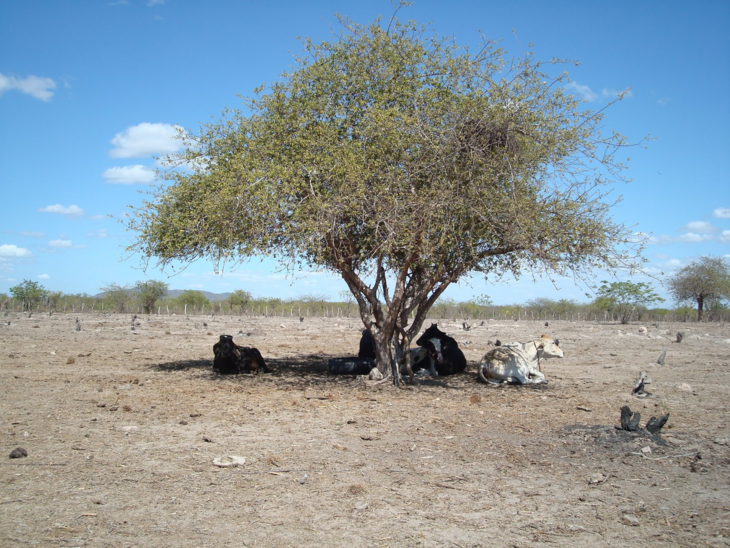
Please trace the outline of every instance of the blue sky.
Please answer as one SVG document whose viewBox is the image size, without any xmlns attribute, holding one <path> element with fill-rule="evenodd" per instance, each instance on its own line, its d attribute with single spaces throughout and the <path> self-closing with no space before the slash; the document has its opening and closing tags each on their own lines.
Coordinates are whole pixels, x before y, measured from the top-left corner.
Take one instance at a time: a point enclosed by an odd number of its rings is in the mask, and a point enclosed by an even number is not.
<svg viewBox="0 0 730 548">
<path fill-rule="evenodd" d="M 238 94 L 251 96 L 254 86 L 273 81 L 293 64 L 293 54 L 302 51 L 297 36 L 325 40 L 337 26 L 334 13 L 342 13 L 363 24 L 393 12 L 388 1 L 281 1 L 277 2 L 164 0 L 3 0 L 0 11 L 0 293 L 28 278 L 53 291 L 94 294 L 108 283 L 129 284 L 148 279 L 164 280 L 173 288 L 224 292 L 244 288 L 256 296 L 286 298 L 315 293 L 336 297 L 346 286 L 334 276 L 305 272 L 291 279 L 278 272 L 274 263 L 255 258 L 234 270 L 216 275 L 212 264 L 201 262 L 172 277 L 156 269 L 140 270 L 139 257 L 125 257 L 124 248 L 133 238 L 119 222 L 130 205 L 139 205 L 154 178 L 155 157 L 175 150 L 174 125 L 195 129 L 219 115 L 224 107 L 239 107 Z M 647 147 L 630 150 L 630 184 L 615 186 L 623 201 L 614 209 L 614 219 L 652 236 L 645 252 L 649 274 L 669 273 L 703 255 L 730 256 L 730 4 L 726 0 L 689 2 L 682 0 L 609 2 L 417 0 L 398 16 L 431 25 L 438 33 L 454 35 L 459 43 L 477 45 L 481 32 L 518 56 L 532 43 L 539 57 L 577 59 L 582 65 L 570 69 L 571 88 L 599 110 L 619 90 L 631 88 L 630 95 L 609 110 L 604 125 L 636 141 L 649 133 L 655 138 Z M 552 283 L 527 277 L 507 284 L 476 279 L 453 286 L 445 295 L 460 301 L 486 293 L 498 304 L 520 303 L 536 297 L 585 301 L 585 290 L 567 279 Z M 636 276 L 633 281 L 652 281 L 647 276 Z"/>
</svg>

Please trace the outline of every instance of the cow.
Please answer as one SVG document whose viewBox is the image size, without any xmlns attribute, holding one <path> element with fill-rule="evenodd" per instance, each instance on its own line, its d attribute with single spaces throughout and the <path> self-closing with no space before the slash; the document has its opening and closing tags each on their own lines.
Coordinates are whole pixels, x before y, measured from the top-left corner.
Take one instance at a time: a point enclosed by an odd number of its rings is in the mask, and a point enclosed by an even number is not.
<svg viewBox="0 0 730 548">
<path fill-rule="evenodd" d="M 540 360 L 548 358 L 563 358 L 564 354 L 559 345 L 559 341 L 552 339 L 545 334 L 539 338 L 526 343 L 509 343 L 495 348 L 486 353 L 478 367 L 478 379 L 490 384 L 531 384 L 548 383 L 540 369 Z"/>
<path fill-rule="evenodd" d="M 456 374 L 465 370 L 467 364 L 465 356 L 454 339 L 438 329 L 437 324 L 433 323 L 418 339 L 415 343 L 424 350 L 414 349 L 417 352 L 411 354 L 412 369 L 414 373 L 428 367 L 432 376 L 444 376 Z M 428 357 L 426 360 L 423 350 Z"/>
<path fill-rule="evenodd" d="M 233 336 L 229 335 L 221 335 L 218 342 L 214 344 L 213 349 L 214 354 L 213 369 L 221 374 L 235 374 L 239 373 L 240 369 L 241 354 L 238 346 L 233 341 Z"/>
<path fill-rule="evenodd" d="M 257 373 L 261 372 L 266 373 L 270 372 L 259 350 L 252 347 L 242 347 L 233 342 L 233 337 L 230 335 L 221 335 L 218 342 L 214 344 L 213 349 L 214 355 L 213 370 L 225 375 L 246 372 Z"/>
<path fill-rule="evenodd" d="M 259 350 L 253 347 L 239 347 L 241 358 L 240 370 L 243 372 L 260 373 L 258 372 L 269 373 L 270 371 L 265 362 Z"/>
<path fill-rule="evenodd" d="M 366 359 L 376 359 L 375 346 L 373 337 L 371 333 L 367 328 L 362 331 L 362 336 L 359 345 L 359 350 L 358 357 Z"/>
</svg>

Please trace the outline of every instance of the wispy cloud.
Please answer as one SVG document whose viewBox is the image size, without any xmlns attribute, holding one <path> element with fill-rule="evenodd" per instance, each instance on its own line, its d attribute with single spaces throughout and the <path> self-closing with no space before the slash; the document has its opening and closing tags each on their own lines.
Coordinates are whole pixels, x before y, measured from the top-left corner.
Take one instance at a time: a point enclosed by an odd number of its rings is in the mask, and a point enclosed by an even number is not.
<svg viewBox="0 0 730 548">
<path fill-rule="evenodd" d="M 600 99 L 610 99 L 632 97 L 633 94 L 630 88 L 621 91 L 613 89 L 603 88 L 600 93 L 593 91 L 589 86 L 580 84 L 575 81 L 570 81 L 565 87 L 569 92 L 578 96 L 582 99 L 588 102 L 598 101 Z"/>
<path fill-rule="evenodd" d="M 16 258 L 27 258 L 32 256 L 32 252 L 27 249 L 19 247 L 13 244 L 2 244 L 0 247 L 0 260 L 4 260 Z"/>
<path fill-rule="evenodd" d="M 37 238 L 41 238 L 45 236 L 45 233 L 41 232 L 27 231 L 22 231 L 17 233 L 18 235 L 26 237 Z"/>
<path fill-rule="evenodd" d="M 730 208 L 716 208 L 713 212 L 713 217 L 717 218 L 721 218 L 730 219 Z"/>
<path fill-rule="evenodd" d="M 39 279 L 45 280 L 50 279 L 50 275 L 44 273 L 37 276 L 38 280 Z"/>
<path fill-rule="evenodd" d="M 56 204 L 37 209 L 39 212 L 52 213 L 57 213 L 69 216 L 80 216 L 84 215 L 84 211 L 79 207 L 75 205 L 71 205 L 67 207 L 59 204 Z"/>
<path fill-rule="evenodd" d="M 147 6 L 149 7 L 153 7 L 158 5 L 162 5 L 165 4 L 165 0 L 148 0 Z"/>
<path fill-rule="evenodd" d="M 675 241 L 685 243 L 700 243 L 713 240 L 714 236 L 707 234 L 698 234 L 690 232 L 683 234 L 676 238 Z"/>
<path fill-rule="evenodd" d="M 134 184 L 149 184 L 154 181 L 156 174 L 154 169 L 138 164 L 134 165 L 121 167 L 113 167 L 106 170 L 102 173 L 102 178 L 103 176 L 108 184 L 123 184 L 127 185 Z"/>
<path fill-rule="evenodd" d="M 146 157 L 161 154 L 170 154 L 179 150 L 183 144 L 176 138 L 178 126 L 160 123 L 142 123 L 128 128 L 115 135 L 111 142 L 114 148 L 109 151 L 109 155 L 114 158 Z"/>
<path fill-rule="evenodd" d="M 701 221 L 693 221 L 695 222 L 690 222 L 686 225 L 685 230 L 690 233 L 692 232 L 700 234 L 711 234 L 715 233 L 719 231 L 719 229 L 707 222 Z"/>
<path fill-rule="evenodd" d="M 0 97 L 5 92 L 11 90 L 17 90 L 21 92 L 43 101 L 50 101 L 54 93 L 53 91 L 56 87 L 56 83 L 50 78 L 32 75 L 24 78 L 18 78 L 0 73 Z"/>
<path fill-rule="evenodd" d="M 730 243 L 730 230 L 723 230 L 719 236 L 719 240 L 724 243 Z"/>
<path fill-rule="evenodd" d="M 48 245 L 51 251 L 54 251 L 74 248 L 75 249 L 84 248 L 84 245 L 73 244 L 73 242 L 62 234 L 59 238 L 49 241 L 47 245 Z"/>
<path fill-rule="evenodd" d="M 87 237 L 91 239 L 102 239 L 107 237 L 107 229 L 98 229 L 98 230 L 87 233 Z"/>
</svg>

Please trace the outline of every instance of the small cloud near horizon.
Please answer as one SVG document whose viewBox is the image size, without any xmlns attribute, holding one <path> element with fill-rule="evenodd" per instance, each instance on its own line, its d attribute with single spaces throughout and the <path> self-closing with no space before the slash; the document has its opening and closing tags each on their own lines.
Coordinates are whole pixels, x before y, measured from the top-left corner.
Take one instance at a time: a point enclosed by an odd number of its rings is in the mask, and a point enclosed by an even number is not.
<svg viewBox="0 0 730 548">
<path fill-rule="evenodd" d="M 46 280 L 51 278 L 50 277 L 49 275 L 44 273 L 37 276 L 38 279 Z"/>
<path fill-rule="evenodd" d="M 716 208 L 713 212 L 713 217 L 717 218 L 721 218 L 730 219 L 730 208 Z"/>
</svg>

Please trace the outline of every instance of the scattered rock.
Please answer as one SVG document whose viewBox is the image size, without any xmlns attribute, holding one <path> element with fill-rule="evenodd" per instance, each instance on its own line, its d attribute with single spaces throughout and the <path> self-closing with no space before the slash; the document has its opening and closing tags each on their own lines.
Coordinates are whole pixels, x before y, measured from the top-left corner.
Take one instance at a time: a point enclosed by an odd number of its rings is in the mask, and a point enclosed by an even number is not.
<svg viewBox="0 0 730 548">
<path fill-rule="evenodd" d="M 645 326 L 641 326 L 640 328 L 639 326 L 638 333 L 641 334 L 646 335 L 648 332 L 647 328 Z"/>
<path fill-rule="evenodd" d="M 13 459 L 27 457 L 28 455 L 27 450 L 21 447 L 17 447 L 10 453 L 9 458 Z"/>
<path fill-rule="evenodd" d="M 692 393 L 693 391 L 692 387 L 689 384 L 685 383 L 681 383 L 683 384 L 679 385 L 679 390 L 684 392 L 688 392 Z"/>
<path fill-rule="evenodd" d="M 684 333 L 682 332 L 678 332 L 676 335 L 676 343 L 681 343 L 684 337 Z"/>
<path fill-rule="evenodd" d="M 383 380 L 383 375 L 377 367 L 376 367 L 372 369 L 368 375 L 368 379 L 372 381 L 378 381 Z"/>
<path fill-rule="evenodd" d="M 716 438 L 714 441 L 715 444 L 726 446 L 730 440 L 727 438 Z"/>
<path fill-rule="evenodd" d="M 621 522 L 626 525 L 633 526 L 639 526 L 640 524 L 638 519 L 636 516 L 628 514 L 623 514 L 621 518 Z"/>
<path fill-rule="evenodd" d="M 608 477 L 609 476 L 606 476 L 601 473 L 596 473 L 589 476 L 588 481 L 589 485 L 594 485 L 601 484 L 607 481 Z"/>
<path fill-rule="evenodd" d="M 225 468 L 236 467 L 244 465 L 246 461 L 245 457 L 230 455 L 230 456 L 215 458 L 213 460 L 213 464 L 218 467 Z"/>
<path fill-rule="evenodd" d="M 369 507 L 368 503 L 364 502 L 358 502 L 357 504 L 356 502 L 355 509 L 358 511 L 363 511 L 368 509 Z"/>
</svg>

